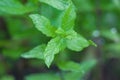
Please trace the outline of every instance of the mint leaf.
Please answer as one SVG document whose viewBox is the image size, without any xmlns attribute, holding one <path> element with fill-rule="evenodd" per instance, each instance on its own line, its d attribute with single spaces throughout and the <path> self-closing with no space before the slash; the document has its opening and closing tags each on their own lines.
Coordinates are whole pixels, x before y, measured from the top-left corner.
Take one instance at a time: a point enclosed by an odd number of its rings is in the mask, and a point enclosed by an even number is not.
<svg viewBox="0 0 120 80">
<path fill-rule="evenodd" d="M 42 44 L 44 45 L 40 45 L 34 48 L 28 52 L 25 53 L 21 55 L 22 57 L 27 58 L 32 58 L 43 59 L 44 57 L 44 55 L 43 55 L 46 45 Z"/>
<path fill-rule="evenodd" d="M 84 38 L 75 32 L 74 31 L 70 34 L 72 35 L 67 36 L 67 41 L 66 39 L 67 44 L 67 48 L 68 48 L 74 51 L 80 51 L 84 48 L 89 46 L 89 42 Z"/>
<path fill-rule="evenodd" d="M 66 62 L 60 62 L 58 63 L 58 67 L 62 70 L 67 71 L 71 71 L 78 72 L 80 68 L 80 64 L 78 63 L 76 63 L 72 61 L 68 61 Z"/>
<path fill-rule="evenodd" d="M 61 80 L 59 74 L 53 73 L 44 73 L 40 74 L 35 74 L 29 75 L 24 79 L 27 80 Z"/>
<path fill-rule="evenodd" d="M 96 59 L 87 59 L 89 60 L 84 60 L 80 65 L 80 71 L 83 75 L 90 70 L 92 69 L 90 68 L 92 68 L 96 65 L 97 61 Z"/>
<path fill-rule="evenodd" d="M 61 22 L 61 27 L 66 31 L 73 28 L 74 27 L 75 17 L 76 19 L 75 7 L 71 1 L 69 4 L 69 7 L 65 10 L 64 10 L 60 16 Z"/>
<path fill-rule="evenodd" d="M 80 80 L 78 79 L 82 80 L 79 78 L 81 78 L 90 70 L 95 66 L 97 62 L 96 59 L 92 59 L 84 61 L 81 63 L 76 63 L 71 61 L 59 63 L 58 66 L 59 68 L 65 71 L 72 71 L 65 74 L 62 75 L 64 75 L 64 79 L 67 80 Z"/>
<path fill-rule="evenodd" d="M 92 60 L 83 61 L 82 63 L 78 63 L 71 61 L 63 62 L 59 62 L 58 65 L 59 68 L 65 71 L 69 71 L 78 72 L 82 72 L 80 73 L 86 72 L 92 68 L 96 63 L 96 59 L 90 59 Z"/>
<path fill-rule="evenodd" d="M 90 45 L 92 45 L 96 47 L 97 47 L 97 44 L 92 41 L 93 40 L 88 40 Z"/>
<path fill-rule="evenodd" d="M 65 40 L 60 38 L 61 37 L 57 37 L 49 41 L 45 50 L 44 55 L 45 62 L 48 67 L 50 66 L 54 58 L 54 55 L 58 53 L 59 53 L 59 51 L 64 49 L 66 45 L 65 42 Z"/>
<path fill-rule="evenodd" d="M 6 14 L 10 14 L 19 15 L 27 13 L 32 11 L 36 9 L 35 7 L 31 6 L 26 6 L 22 5 L 19 1 L 15 0 L 0 0 L 0 13 L 4 14 L 2 13 Z"/>
<path fill-rule="evenodd" d="M 62 10 L 66 9 L 68 5 L 68 0 L 39 0 L 39 1 L 47 4 L 57 9 Z"/>
<path fill-rule="evenodd" d="M 117 41 L 115 42 L 120 41 L 119 33 L 118 33 L 116 29 L 112 28 L 111 30 L 101 30 L 101 35 L 107 39 L 114 41 Z M 111 36 L 112 36 L 112 37 L 111 38 Z"/>
<path fill-rule="evenodd" d="M 4 76 L 3 75 L 0 79 L 1 80 L 14 80 L 16 79 L 12 76 L 8 75 Z"/>
<path fill-rule="evenodd" d="M 64 79 L 67 80 L 83 80 L 79 78 L 82 78 L 80 77 L 80 73 L 78 72 L 79 73 L 74 72 L 71 72 L 67 73 L 62 75 L 64 75 Z"/>
<path fill-rule="evenodd" d="M 55 35 L 55 33 L 56 27 L 53 27 L 48 19 L 43 16 L 42 16 L 38 14 L 32 14 L 31 16 L 30 14 L 30 18 L 33 20 L 33 24 L 34 23 L 36 28 L 40 31 L 47 36 L 52 37 L 56 36 Z"/>
</svg>

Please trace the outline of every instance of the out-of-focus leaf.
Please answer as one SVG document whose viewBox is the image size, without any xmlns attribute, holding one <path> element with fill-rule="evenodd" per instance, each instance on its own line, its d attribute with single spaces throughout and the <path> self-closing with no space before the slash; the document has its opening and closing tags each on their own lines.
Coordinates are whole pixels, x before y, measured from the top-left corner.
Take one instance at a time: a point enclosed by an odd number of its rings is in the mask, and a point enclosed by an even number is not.
<svg viewBox="0 0 120 80">
<path fill-rule="evenodd" d="M 102 30 L 101 33 L 102 36 L 108 39 L 118 42 L 120 39 L 118 32 L 117 33 L 116 29 L 112 28 L 111 30 Z"/>
<path fill-rule="evenodd" d="M 120 0 L 112 0 L 116 7 L 118 7 L 120 10 Z"/>
<path fill-rule="evenodd" d="M 108 49 L 111 50 L 120 51 L 120 43 L 115 43 L 117 44 L 112 44 L 108 45 Z"/>
<path fill-rule="evenodd" d="M 0 0 L 0 14 L 1 12 L 5 14 L 9 14 L 18 15 L 27 13 L 32 11 L 35 10 L 35 7 L 31 6 L 24 6 L 19 2 L 16 0 Z"/>
<path fill-rule="evenodd" d="M 35 29 L 32 24 L 33 23 L 29 23 L 29 20 L 28 22 L 26 18 L 21 18 L 23 19 L 19 18 L 6 18 L 7 28 L 9 32 L 9 34 L 13 40 L 21 40 L 30 38 L 32 38 L 28 40 L 30 40 L 34 38 L 35 40 L 36 35 L 38 40 L 38 36 L 42 37 L 40 36 L 40 32 Z"/>
<path fill-rule="evenodd" d="M 59 62 L 58 65 L 59 68 L 65 71 L 69 71 L 70 69 L 70 71 L 79 72 L 80 68 L 81 68 L 79 63 L 75 63 L 75 62 L 70 61 L 68 62 Z"/>
<path fill-rule="evenodd" d="M 6 57 L 13 59 L 18 59 L 20 56 L 23 50 L 22 48 L 13 48 L 16 46 L 13 47 L 9 49 L 3 49 L 3 55 Z"/>
<path fill-rule="evenodd" d="M 52 7 L 45 4 L 42 4 L 42 6 L 40 6 L 40 11 L 41 15 L 45 16 L 46 17 L 50 20 L 52 25 L 56 27 L 60 27 L 60 24 L 58 20 L 59 20 L 58 17 L 61 13 L 61 11 L 57 9 Z M 49 14 L 48 15 L 48 13 L 49 13 Z"/>
<path fill-rule="evenodd" d="M 6 73 L 6 69 L 4 63 L 0 61 L 0 75 L 2 75 Z"/>
<path fill-rule="evenodd" d="M 45 62 L 48 67 L 50 66 L 54 58 L 54 55 L 58 53 L 59 53 L 59 51 L 64 49 L 66 45 L 65 42 L 65 40 L 60 38 L 61 37 L 57 37 L 49 41 L 44 53 Z"/>
<path fill-rule="evenodd" d="M 79 73 L 74 72 L 70 72 L 65 74 L 64 75 L 64 79 L 67 80 L 83 80 L 81 78 L 81 74 Z"/>
<path fill-rule="evenodd" d="M 35 74 L 27 76 L 25 80 L 61 80 L 58 74 L 50 73 L 45 73 L 43 74 Z"/>
<path fill-rule="evenodd" d="M 34 58 L 43 59 L 44 57 L 44 55 L 43 55 L 46 45 L 42 44 L 44 45 L 40 45 L 34 48 L 28 52 L 25 53 L 21 55 L 22 57 L 27 58 Z"/>
<path fill-rule="evenodd" d="M 85 73 L 89 70 L 96 64 L 96 60 L 94 59 L 88 61 L 84 61 L 81 63 L 76 63 L 71 61 L 63 62 L 59 62 L 58 64 L 59 68 L 65 71 L 69 71 L 78 72 L 84 73 L 83 72 Z"/>
<path fill-rule="evenodd" d="M 32 14 L 31 16 L 30 14 L 30 18 L 33 20 L 33 24 L 34 23 L 36 28 L 42 32 L 44 34 L 48 36 L 53 37 L 55 36 L 55 33 L 56 27 L 53 27 L 48 19 L 43 16 L 42 16 L 38 14 Z"/>
<path fill-rule="evenodd" d="M 73 72 L 69 72 L 65 74 L 64 75 L 64 79 L 67 80 L 78 80 L 82 78 L 85 74 L 95 66 L 96 62 L 96 60 L 94 59 L 90 59 L 92 60 L 84 61 L 80 64 L 73 62 L 68 62 L 64 63 L 64 62 L 59 65 L 60 69 L 67 71 L 71 71 Z"/>
<path fill-rule="evenodd" d="M 0 79 L 1 80 L 15 80 L 13 76 L 11 76 L 7 75 L 9 76 L 4 76 L 1 78 Z"/>
<path fill-rule="evenodd" d="M 84 12 L 87 11 L 85 12 L 89 11 L 92 11 L 94 8 L 94 4 L 93 6 L 89 0 L 73 0 L 73 1 L 75 4 L 78 11 Z"/>
<path fill-rule="evenodd" d="M 106 45 L 105 44 L 105 48 L 104 46 L 103 48 L 105 52 L 104 57 L 107 58 L 120 58 L 120 43 L 119 42 L 117 43 L 113 43 Z"/>
<path fill-rule="evenodd" d="M 40 0 L 38 1 L 43 2 L 57 9 L 62 10 L 66 9 L 67 8 L 69 4 L 68 5 L 68 0 Z"/>
<path fill-rule="evenodd" d="M 114 55 L 116 54 L 114 53 L 119 53 L 120 52 L 120 43 L 113 43 L 108 45 L 107 46 L 106 44 L 105 49 L 110 52 L 114 52 L 113 56 Z M 116 56 L 118 56 L 117 54 Z M 120 54 L 119 54 L 119 55 L 120 55 Z"/>
</svg>

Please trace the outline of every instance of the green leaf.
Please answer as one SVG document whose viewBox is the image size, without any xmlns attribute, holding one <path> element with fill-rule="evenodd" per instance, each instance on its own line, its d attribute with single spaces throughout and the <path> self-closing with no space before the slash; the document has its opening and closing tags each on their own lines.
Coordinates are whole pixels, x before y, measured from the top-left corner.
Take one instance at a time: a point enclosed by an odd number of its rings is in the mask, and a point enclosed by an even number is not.
<svg viewBox="0 0 120 80">
<path fill-rule="evenodd" d="M 84 61 L 80 64 L 81 63 L 72 62 L 74 61 L 61 62 L 58 63 L 58 67 L 63 70 L 66 71 L 80 72 L 82 72 L 80 73 L 86 72 L 91 69 L 91 67 L 95 65 L 96 64 L 96 60 L 95 59 L 91 59 L 93 60 Z"/>
<path fill-rule="evenodd" d="M 25 80 L 61 80 L 58 74 L 48 73 L 44 73 L 42 74 L 34 74 L 27 76 Z"/>
<path fill-rule="evenodd" d="M 120 1 L 118 0 L 112 0 L 116 7 L 118 7 L 120 10 Z"/>
<path fill-rule="evenodd" d="M 83 75 L 90 70 L 92 69 L 90 68 L 92 68 L 96 65 L 97 61 L 96 59 L 87 59 L 89 60 L 85 60 L 81 63 L 80 64 L 80 69 L 79 70 L 81 74 L 82 72 L 82 76 Z"/>
<path fill-rule="evenodd" d="M 111 51 L 109 52 L 112 54 L 115 56 L 115 55 L 116 52 L 120 54 L 119 51 L 120 53 L 120 42 L 118 43 L 113 43 L 106 45 L 105 49 L 108 51 Z M 112 52 L 114 52 L 114 55 L 113 53 L 111 53 Z M 107 52 L 107 54 L 108 54 L 108 53 Z M 117 54 L 117 56 L 118 56 L 118 55 Z"/>
<path fill-rule="evenodd" d="M 64 49 L 66 45 L 65 42 L 65 40 L 60 38 L 61 37 L 57 37 L 49 41 L 44 53 L 45 62 L 48 67 L 50 66 L 54 58 L 54 55 L 58 53 L 59 53 L 59 51 Z"/>
<path fill-rule="evenodd" d="M 1 76 L 0 80 L 15 80 L 13 76 L 7 75 L 2 77 Z"/>
<path fill-rule="evenodd" d="M 61 27 L 66 31 L 72 29 L 74 26 L 74 24 L 76 16 L 75 7 L 71 1 L 69 4 L 69 7 L 65 10 L 64 10 L 60 16 L 61 22 Z"/>
<path fill-rule="evenodd" d="M 105 29 L 101 31 L 101 35 L 106 38 L 110 40 L 112 40 L 116 42 L 120 41 L 120 39 L 118 31 L 117 32 L 116 28 L 112 28 L 110 31 L 109 29 L 105 30 Z"/>
<path fill-rule="evenodd" d="M 34 58 L 43 59 L 44 55 L 43 55 L 46 45 L 43 44 L 43 45 L 38 46 L 34 48 L 28 52 L 25 53 L 21 55 L 22 57 L 27 58 Z"/>
<path fill-rule="evenodd" d="M 64 79 L 67 80 L 81 80 L 82 77 L 90 70 L 91 70 L 91 67 L 92 69 L 95 65 L 97 61 L 95 60 L 97 59 L 92 59 L 90 60 L 84 61 L 81 63 L 76 63 L 71 61 L 59 63 L 59 65 L 58 65 L 60 69 L 64 70 L 65 71 L 71 71 L 73 72 L 69 72 L 65 74 L 62 75 L 64 75 Z"/>
<path fill-rule="evenodd" d="M 76 7 L 79 12 L 92 12 L 94 9 L 94 5 L 91 4 L 90 0 L 73 0 L 74 3 Z M 84 3 L 85 3 L 85 4 L 84 5 Z"/>
<path fill-rule="evenodd" d="M 18 15 L 27 13 L 32 11 L 35 10 L 35 7 L 31 6 L 24 6 L 19 2 L 16 0 L 0 0 L 0 13 L 3 12 L 1 13 L 7 14 L 11 14 Z"/>
<path fill-rule="evenodd" d="M 22 20 L 20 16 L 20 18 L 16 18 L 16 20 L 14 17 L 10 18 L 12 17 L 8 17 L 6 18 L 5 19 L 7 26 L 7 28 L 12 39 L 15 40 L 20 40 L 27 39 L 32 40 L 34 36 L 34 39 L 35 39 L 35 36 L 39 35 L 38 36 L 40 35 L 37 33 L 41 33 L 35 29 L 32 24 L 34 23 L 30 23 L 28 19 L 24 18 Z M 36 41 L 39 40 L 40 38 L 38 40 L 38 37 L 36 37 L 37 40 L 34 41 Z"/>
<path fill-rule="evenodd" d="M 43 16 L 42 16 L 38 14 L 32 14 L 31 16 L 30 14 L 30 18 L 33 20 L 33 24 L 34 23 L 36 28 L 40 31 L 47 36 L 52 37 L 56 36 L 55 35 L 55 33 L 56 27 L 53 27 L 48 19 Z"/>
<path fill-rule="evenodd" d="M 38 1 L 43 2 L 57 9 L 62 10 L 66 9 L 68 5 L 68 0 L 40 0 Z"/>
<path fill-rule="evenodd" d="M 74 31 L 71 33 L 72 34 L 67 37 L 67 42 L 66 40 L 67 44 L 67 48 L 68 48 L 74 51 L 80 51 L 84 48 L 89 46 L 89 42 L 84 38 L 75 32 Z"/>
<path fill-rule="evenodd" d="M 62 70 L 66 71 L 70 71 L 79 72 L 80 68 L 80 64 L 78 63 L 76 63 L 72 61 L 66 61 L 68 62 L 63 61 L 65 62 L 60 62 L 58 63 L 58 67 Z"/>
<path fill-rule="evenodd" d="M 3 62 L 1 60 L 0 62 L 0 75 L 3 75 L 7 73 L 5 72 L 7 72 Z M 0 78 L 0 80 L 1 80 L 1 79 Z"/>
<path fill-rule="evenodd" d="M 20 56 L 23 50 L 22 48 L 17 48 L 15 49 L 11 47 L 12 48 L 7 49 L 3 49 L 3 55 L 6 57 L 8 57 L 12 59 L 16 59 L 20 58 Z M 14 42 L 14 44 L 15 44 L 15 43 Z"/>
<path fill-rule="evenodd" d="M 69 73 L 64 74 L 64 79 L 67 80 L 81 80 L 80 77 L 80 73 L 73 72 L 69 72 Z"/>
</svg>

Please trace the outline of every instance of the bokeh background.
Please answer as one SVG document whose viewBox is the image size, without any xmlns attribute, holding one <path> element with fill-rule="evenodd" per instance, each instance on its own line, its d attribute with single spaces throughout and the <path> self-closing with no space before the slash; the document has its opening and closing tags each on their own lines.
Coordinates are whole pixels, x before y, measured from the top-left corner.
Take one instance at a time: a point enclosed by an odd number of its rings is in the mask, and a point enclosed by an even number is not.
<svg viewBox="0 0 120 80">
<path fill-rule="evenodd" d="M 27 59 L 21 58 L 21 54 L 27 51 L 28 51 L 38 45 L 43 43 L 47 43 L 50 39 L 37 30 L 34 26 L 32 21 L 29 17 L 28 15 L 32 13 L 38 13 L 47 17 L 54 23 L 55 18 L 56 19 L 57 15 L 59 15 L 60 11 L 46 4 L 38 2 L 38 0 L 0 0 L 0 80 L 25 80 L 25 76 L 32 74 L 40 73 L 55 72 L 61 72 L 56 65 L 53 64 L 49 69 L 48 69 L 44 63 L 44 61 L 36 59 Z M 120 0 L 72 0 L 76 7 L 77 19 L 76 17 L 75 25 L 74 29 L 88 40 L 93 40 L 97 45 L 97 47 L 91 46 L 87 48 L 80 52 L 68 51 L 67 58 L 68 58 L 76 62 L 82 61 L 86 58 L 93 57 L 97 59 L 97 63 L 90 71 L 85 74 L 83 79 L 80 80 L 120 80 Z M 38 79 L 36 77 L 36 80 L 44 80 L 44 78 Z M 35 78 L 31 79 L 28 80 L 35 80 Z"/>
</svg>

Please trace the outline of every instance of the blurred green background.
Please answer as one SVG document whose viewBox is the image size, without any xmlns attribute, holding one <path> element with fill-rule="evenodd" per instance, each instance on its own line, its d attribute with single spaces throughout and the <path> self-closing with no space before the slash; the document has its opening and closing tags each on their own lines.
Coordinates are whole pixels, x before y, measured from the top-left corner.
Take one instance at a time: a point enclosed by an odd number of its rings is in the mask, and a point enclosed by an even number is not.
<svg viewBox="0 0 120 80">
<path fill-rule="evenodd" d="M 20 57 L 21 54 L 35 47 L 40 44 L 45 43 L 47 43 L 50 39 L 51 38 L 47 37 L 36 29 L 33 24 L 32 20 L 28 17 L 29 14 L 34 13 L 38 13 L 45 16 L 51 20 L 52 24 L 56 24 L 54 22 L 57 16 L 59 15 L 60 11 L 46 4 L 42 3 L 41 3 L 37 0 L 0 0 L 0 80 L 59 80 L 57 75 L 63 75 L 65 74 L 61 74 L 61 70 L 54 64 L 48 69 L 42 60 L 34 59 L 24 59 Z M 86 60 L 93 57 L 97 59 L 97 64 L 86 73 L 82 78 L 83 79 L 76 79 L 74 78 L 70 80 L 120 80 L 120 0 L 72 0 L 76 8 L 77 17 L 75 22 L 75 26 L 74 29 L 83 36 L 89 40 L 93 40 L 97 45 L 97 47 L 95 47 L 91 46 L 87 48 L 80 52 L 68 51 L 62 53 L 65 55 L 62 55 L 63 59 L 68 59 L 72 60 L 76 62 L 80 62 L 84 60 Z M 31 75 L 31 76 L 26 78 L 27 75 Z M 69 77 L 71 76 L 69 75 L 65 75 Z M 46 79 L 47 76 L 50 79 Z M 65 80 L 61 78 L 60 80 Z M 52 74 L 55 73 L 57 74 Z"/>
</svg>

